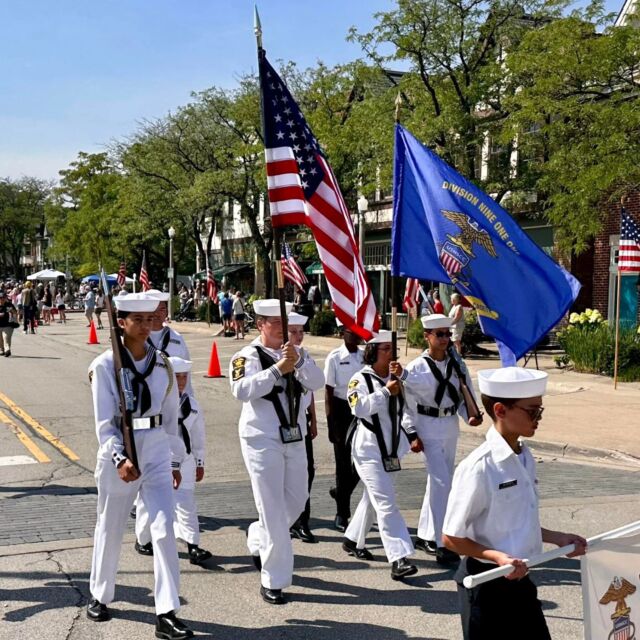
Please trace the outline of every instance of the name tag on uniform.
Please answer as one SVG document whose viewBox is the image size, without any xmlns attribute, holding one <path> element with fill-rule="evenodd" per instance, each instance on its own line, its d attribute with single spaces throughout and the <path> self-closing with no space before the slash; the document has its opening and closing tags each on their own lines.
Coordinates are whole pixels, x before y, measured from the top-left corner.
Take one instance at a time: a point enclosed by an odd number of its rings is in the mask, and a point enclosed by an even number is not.
<svg viewBox="0 0 640 640">
<path fill-rule="evenodd" d="M 398 457 L 390 456 L 383 458 L 383 465 L 386 472 L 393 472 L 401 470 L 400 461 Z"/>
<path fill-rule="evenodd" d="M 509 488 L 517 485 L 517 479 L 505 482 L 499 484 L 499 490 Z"/>
</svg>

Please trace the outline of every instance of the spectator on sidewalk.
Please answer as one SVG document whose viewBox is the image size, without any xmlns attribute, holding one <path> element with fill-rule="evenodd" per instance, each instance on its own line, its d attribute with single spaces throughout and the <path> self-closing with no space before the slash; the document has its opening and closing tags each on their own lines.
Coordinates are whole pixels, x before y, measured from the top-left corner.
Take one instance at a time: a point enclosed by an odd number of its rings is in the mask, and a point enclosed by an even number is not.
<svg viewBox="0 0 640 640">
<path fill-rule="evenodd" d="M 35 293 L 33 290 L 31 281 L 27 281 L 24 286 L 21 296 L 21 300 L 23 315 L 23 331 L 25 335 L 30 330 L 31 334 L 35 334 L 35 316 L 37 308 L 37 302 Z"/>
<path fill-rule="evenodd" d="M 100 287 L 95 297 L 95 307 L 94 311 L 97 322 L 97 329 L 103 329 L 103 324 L 101 320 L 101 314 L 104 308 L 104 293 Z"/>
<path fill-rule="evenodd" d="M 17 314 L 17 310 L 11 301 L 7 296 L 5 291 L 0 289 L 0 356 L 11 357 L 11 343 L 14 327 L 17 323 L 15 319 Z"/>
<path fill-rule="evenodd" d="M 233 308 L 233 301 L 230 297 L 229 292 L 224 292 L 223 297 L 220 303 L 221 312 L 221 316 L 223 325 L 224 335 L 227 336 L 231 334 L 231 328 Z"/>
<path fill-rule="evenodd" d="M 58 323 L 66 323 L 66 309 L 65 298 L 61 289 L 56 289 L 55 298 L 54 303 L 57 309 L 59 314 L 59 318 Z"/>
<path fill-rule="evenodd" d="M 86 327 L 89 327 L 93 321 L 93 317 L 95 306 L 95 300 L 96 298 L 94 289 L 90 288 L 86 294 L 84 298 L 85 315 L 88 323 Z"/>
<path fill-rule="evenodd" d="M 462 339 L 465 326 L 465 320 L 464 309 L 461 303 L 461 298 L 458 293 L 454 293 L 451 297 L 452 306 L 449 312 L 448 317 L 452 319 L 452 323 L 451 327 L 452 333 L 451 340 L 459 354 L 462 354 Z"/>
<path fill-rule="evenodd" d="M 244 339 L 245 305 L 243 299 L 244 295 L 242 291 L 238 291 L 235 299 L 233 303 L 233 314 L 235 333 L 235 339 Z"/>
</svg>

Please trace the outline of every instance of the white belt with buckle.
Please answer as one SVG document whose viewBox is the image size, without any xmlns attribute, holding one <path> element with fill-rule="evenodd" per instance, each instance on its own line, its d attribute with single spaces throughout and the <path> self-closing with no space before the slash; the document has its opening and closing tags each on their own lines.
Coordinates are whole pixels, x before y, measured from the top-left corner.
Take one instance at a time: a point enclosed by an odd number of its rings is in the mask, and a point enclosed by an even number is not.
<svg viewBox="0 0 640 640">
<path fill-rule="evenodd" d="M 162 423 L 156 420 L 157 416 L 151 416 L 147 417 L 134 417 L 132 420 L 132 424 L 133 430 L 147 430 L 155 427 L 156 425 L 158 426 Z"/>
</svg>

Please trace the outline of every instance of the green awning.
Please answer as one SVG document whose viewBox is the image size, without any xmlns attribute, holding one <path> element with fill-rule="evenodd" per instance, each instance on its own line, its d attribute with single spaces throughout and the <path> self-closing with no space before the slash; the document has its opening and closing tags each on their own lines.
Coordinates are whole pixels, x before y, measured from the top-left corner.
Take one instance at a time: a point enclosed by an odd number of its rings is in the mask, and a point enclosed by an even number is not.
<svg viewBox="0 0 640 640">
<path fill-rule="evenodd" d="M 320 261 L 316 261 L 318 262 L 315 262 L 305 269 L 305 273 L 308 275 L 313 275 L 320 274 L 324 273 L 323 265 Z"/>
<path fill-rule="evenodd" d="M 220 279 L 225 276 L 231 273 L 247 268 L 251 268 L 253 267 L 252 263 L 237 263 L 235 264 L 225 265 L 212 270 L 215 279 Z M 193 278 L 202 280 L 206 279 L 206 271 L 201 271 L 201 272 L 194 274 Z"/>
</svg>

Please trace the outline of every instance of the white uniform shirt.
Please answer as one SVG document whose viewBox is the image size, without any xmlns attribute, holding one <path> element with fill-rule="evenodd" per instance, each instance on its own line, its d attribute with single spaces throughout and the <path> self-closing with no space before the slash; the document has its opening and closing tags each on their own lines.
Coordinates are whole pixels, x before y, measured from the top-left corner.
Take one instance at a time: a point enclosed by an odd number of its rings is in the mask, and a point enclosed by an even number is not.
<svg viewBox="0 0 640 640">
<path fill-rule="evenodd" d="M 196 462 L 196 466 L 203 467 L 205 464 L 205 450 L 206 446 L 204 417 L 200 406 L 192 393 L 187 393 L 191 407 L 191 412 L 187 418 L 183 421 L 190 438 L 191 452 Z M 183 401 L 181 396 L 180 401 Z"/>
<path fill-rule="evenodd" d="M 487 432 L 486 441 L 461 462 L 455 472 L 443 529 L 445 535 L 470 538 L 476 542 L 520 559 L 529 558 L 542 551 L 542 538 L 539 517 L 537 483 L 534 460 L 528 448 L 523 444 L 519 457 L 493 426 Z"/>
<path fill-rule="evenodd" d="M 348 384 L 352 377 L 364 366 L 363 357 L 364 350 L 360 346 L 355 353 L 350 353 L 344 344 L 342 346 L 331 351 L 326 358 L 324 370 L 325 384 L 334 388 L 334 396 L 343 400 L 347 400 L 347 390 Z"/>
<path fill-rule="evenodd" d="M 457 414 L 438 417 L 432 417 L 418 413 L 417 407 L 418 403 L 426 407 L 439 408 L 434 398 L 439 384 L 424 358 L 429 352 L 425 350 L 423 354 L 406 365 L 405 397 L 406 401 L 405 410 L 403 417 L 403 427 L 408 433 L 415 432 L 418 426 L 423 437 L 428 433 L 428 437 L 433 439 L 447 438 L 459 431 Z M 468 422 L 466 407 L 460 391 L 459 398 L 458 415 Z M 455 404 L 446 389 L 440 405 L 441 409 L 447 408 Z M 442 361 L 434 361 L 444 377 L 449 355 Z M 450 381 L 456 389 L 460 390 L 459 379 L 454 369 L 451 375 Z M 470 378 L 467 373 L 467 383 L 472 394 L 474 394 Z M 466 372 L 466 366 L 461 362 L 461 372 Z"/>
<path fill-rule="evenodd" d="M 281 359 L 281 350 L 264 347 L 259 337 L 232 357 L 229 369 L 229 374 L 233 396 L 243 402 L 239 425 L 239 433 L 242 438 L 265 436 L 281 442 L 279 430 L 280 424 L 272 402 L 263 398 L 267 394 L 276 386 L 284 388 L 284 382 L 279 370 L 275 364 L 267 369 L 262 369 L 256 346 L 260 347 L 277 362 Z M 301 355 L 294 369 L 294 374 L 306 393 L 318 390 L 324 385 L 324 376 L 322 371 L 304 351 L 296 346 L 296 351 Z M 303 410 L 305 400 L 301 397 L 298 421 L 304 433 L 306 425 Z M 286 415 L 288 415 L 288 407 L 286 394 L 280 392 L 279 396 Z"/>
<path fill-rule="evenodd" d="M 391 455 L 392 443 L 392 425 L 389 413 L 389 404 L 390 392 L 385 386 L 390 377 L 380 378 L 375 372 L 372 367 L 367 365 L 352 377 L 348 385 L 349 392 L 348 399 L 352 414 L 357 417 L 371 423 L 373 414 L 378 415 L 388 455 Z M 374 433 L 363 424 L 359 422 L 353 441 L 353 451 L 364 456 L 381 460 L 381 454 L 377 439 Z M 399 436 L 398 457 L 404 456 L 410 450 L 407 438 L 401 429 Z M 370 374 L 374 392 L 371 394 L 363 373 Z"/>
<path fill-rule="evenodd" d="M 124 446 L 119 421 L 121 416 L 112 350 L 108 350 L 96 358 L 89 366 L 89 375 L 91 383 L 96 431 L 99 444 L 98 457 L 119 461 L 124 454 Z M 173 467 L 179 467 L 185 455 L 185 450 L 178 426 L 178 390 L 173 370 L 168 369 L 160 353 L 156 351 L 156 361 L 154 369 L 146 379 L 150 391 L 151 403 L 144 416 L 162 415 L 162 428 L 168 435 Z M 144 371 L 148 359 L 137 362 L 131 357 L 139 372 Z M 142 417 L 138 407 L 133 413 L 133 417 Z"/>
<path fill-rule="evenodd" d="M 167 355 L 179 357 L 186 360 L 191 360 L 189 351 L 185 341 L 181 334 L 180 334 L 168 326 L 164 326 L 161 330 L 151 332 L 149 338 L 150 341 L 156 349 L 160 349 L 165 339 L 165 335 L 169 333 L 169 340 L 165 350 Z"/>
</svg>

